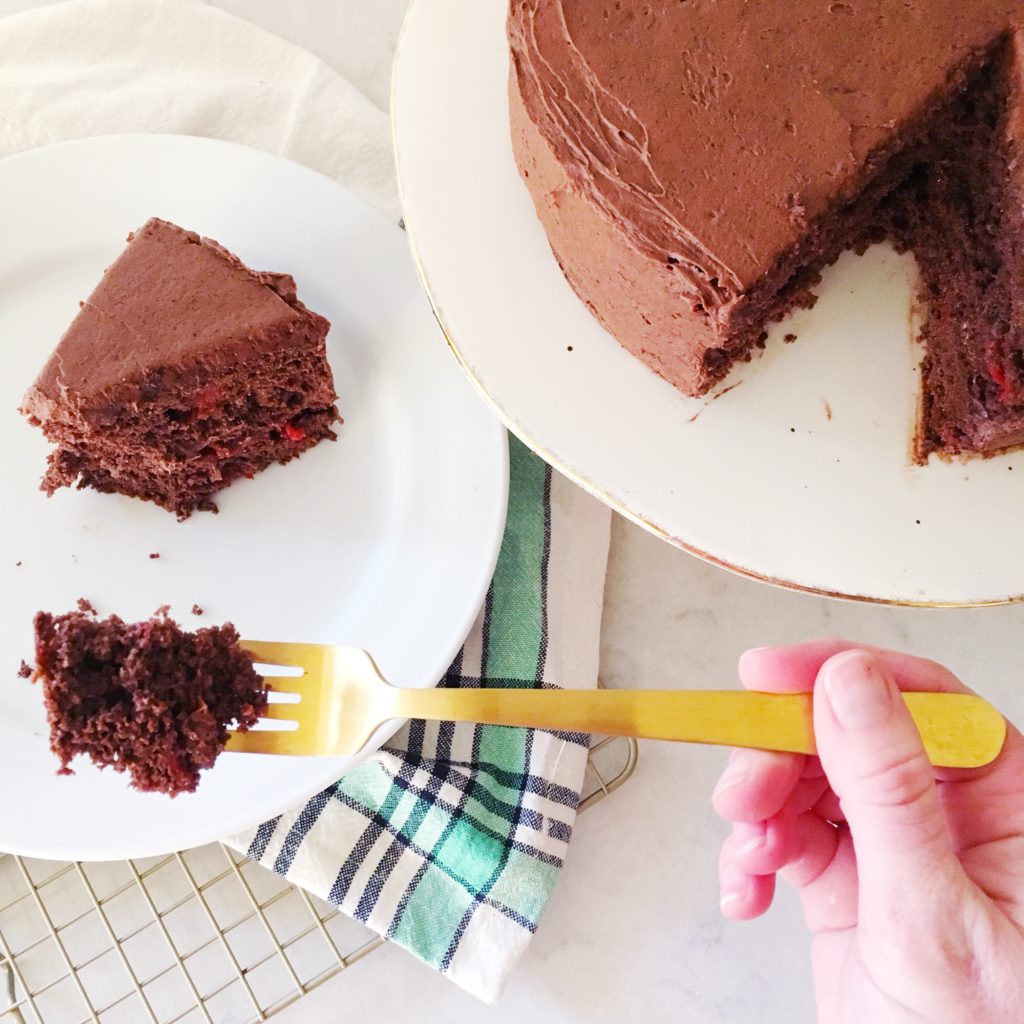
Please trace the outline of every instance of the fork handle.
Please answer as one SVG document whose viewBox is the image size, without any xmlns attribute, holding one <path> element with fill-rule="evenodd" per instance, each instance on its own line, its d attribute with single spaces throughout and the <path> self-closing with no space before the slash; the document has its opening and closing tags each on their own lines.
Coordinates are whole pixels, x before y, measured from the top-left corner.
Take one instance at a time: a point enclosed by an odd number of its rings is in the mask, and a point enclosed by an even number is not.
<svg viewBox="0 0 1024 1024">
<path fill-rule="evenodd" d="M 396 716 L 434 720 L 445 720 L 735 746 L 805 754 L 815 754 L 811 694 L 772 694 L 744 691 L 683 691 L 483 689 L 396 690 Z M 1001 750 L 1006 724 L 1001 714 L 985 701 L 972 695 L 937 693 L 907 693 L 903 695 L 934 766 L 975 767 L 991 762 Z"/>
</svg>

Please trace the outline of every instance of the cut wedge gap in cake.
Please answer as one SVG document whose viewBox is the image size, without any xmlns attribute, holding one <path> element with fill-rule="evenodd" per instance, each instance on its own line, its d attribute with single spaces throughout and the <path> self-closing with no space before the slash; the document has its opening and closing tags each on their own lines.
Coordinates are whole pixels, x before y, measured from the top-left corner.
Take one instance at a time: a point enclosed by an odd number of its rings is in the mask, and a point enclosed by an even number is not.
<svg viewBox="0 0 1024 1024">
<path fill-rule="evenodd" d="M 764 323 L 781 319 L 796 307 L 813 305 L 821 271 L 847 249 L 864 250 L 868 244 L 889 238 L 899 250 L 913 252 L 919 269 L 919 300 L 926 313 L 920 336 L 926 352 L 921 366 L 922 402 L 914 456 L 922 463 L 934 452 L 991 454 L 1024 443 L 1024 345 L 1020 280 L 1024 271 L 1024 249 L 1019 145 L 1024 129 L 1024 113 L 1019 104 L 1021 69 L 1020 35 L 1014 35 L 977 69 L 925 121 L 922 140 L 899 149 L 856 201 L 813 227 L 800 251 L 789 256 L 776 276 L 785 281 L 769 298 L 774 281 L 764 284 L 765 300 L 754 291 L 734 313 L 736 347 L 706 353 L 709 387 L 724 378 L 731 366 L 764 340 Z"/>
</svg>

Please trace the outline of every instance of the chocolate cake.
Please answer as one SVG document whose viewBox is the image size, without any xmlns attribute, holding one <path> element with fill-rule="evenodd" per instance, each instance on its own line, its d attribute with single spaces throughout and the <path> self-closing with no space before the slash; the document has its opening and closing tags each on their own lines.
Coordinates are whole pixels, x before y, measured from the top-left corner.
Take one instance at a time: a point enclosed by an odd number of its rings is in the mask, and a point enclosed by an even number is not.
<svg viewBox="0 0 1024 1024">
<path fill-rule="evenodd" d="M 249 477 L 275 462 L 286 462 L 326 438 L 335 436 L 331 426 L 340 418 L 324 341 L 331 324 L 299 301 L 294 280 L 287 274 L 253 272 L 219 244 L 163 220 L 152 219 L 136 233 L 86 301 L 22 402 L 21 410 L 55 444 L 41 488 L 48 493 L 72 484 L 151 500 L 184 518 L 197 509 L 216 511 L 214 493 L 240 477 Z"/>
<path fill-rule="evenodd" d="M 131 625 L 114 616 L 101 620 L 79 611 L 56 615 L 40 611 L 35 617 L 36 677 L 41 680 L 51 735 L 51 748 L 61 761 L 61 773 L 70 774 L 69 762 L 78 754 L 86 754 L 94 763 L 128 773 L 135 789 L 173 794 L 195 791 L 201 770 L 211 767 L 228 740 L 227 724 L 234 722 L 243 730 L 253 726 L 268 704 L 263 682 L 231 623 L 188 633 L 164 615 Z"/>
<path fill-rule="evenodd" d="M 804 0 L 776 4 L 729 0 L 511 0 L 508 27 L 511 50 L 510 109 L 515 156 L 556 256 L 569 282 L 592 312 L 627 349 L 688 395 L 702 395 L 766 343 L 766 325 L 813 301 L 822 270 L 843 252 L 888 237 L 917 256 L 926 321 L 918 457 L 937 451 L 990 453 L 1024 442 L 1024 278 L 1021 36 L 1022 0 Z"/>
</svg>

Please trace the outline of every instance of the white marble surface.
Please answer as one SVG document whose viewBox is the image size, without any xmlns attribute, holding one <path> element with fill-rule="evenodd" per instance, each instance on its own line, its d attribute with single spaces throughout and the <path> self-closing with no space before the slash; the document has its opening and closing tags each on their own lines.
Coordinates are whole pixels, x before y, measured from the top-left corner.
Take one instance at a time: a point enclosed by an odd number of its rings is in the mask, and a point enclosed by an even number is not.
<svg viewBox="0 0 1024 1024">
<path fill-rule="evenodd" d="M 785 892 L 765 920 L 744 925 L 723 922 L 718 912 L 715 863 L 724 828 L 709 811 L 709 795 L 725 755 L 717 750 L 645 743 L 635 778 L 621 791 L 580 820 L 565 873 L 533 945 L 497 1007 L 483 1007 L 397 949 L 387 947 L 315 991 L 276 1019 L 288 1024 L 370 1019 L 442 1024 L 472 1018 L 492 1024 L 510 1024 L 530 1019 L 558 1024 L 585 1020 L 599 1024 L 672 1019 L 690 1024 L 799 1024 L 813 1019 L 806 941 L 794 900 Z M 899 610 L 841 603 L 772 589 L 706 566 L 618 519 L 614 527 L 602 642 L 602 673 L 609 686 L 731 686 L 737 656 L 745 647 L 836 634 L 911 650 L 944 661 L 1018 720 L 1024 722 L 1024 687 L 1017 675 L 1024 653 L 1024 608 L 952 611 Z M 386 105 L 390 56 L 407 0 L 217 0 L 217 4 L 311 49 L 348 76 L 376 102 Z M 0 16 L 39 5 L 40 0 L 0 0 Z M 752 509 L 750 529 L 763 528 Z"/>
</svg>

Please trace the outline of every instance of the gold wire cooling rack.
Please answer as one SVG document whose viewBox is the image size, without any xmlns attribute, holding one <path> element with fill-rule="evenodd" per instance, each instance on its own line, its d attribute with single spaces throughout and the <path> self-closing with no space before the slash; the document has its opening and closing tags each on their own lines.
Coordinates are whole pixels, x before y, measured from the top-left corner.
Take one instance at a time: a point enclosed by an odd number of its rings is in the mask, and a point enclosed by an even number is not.
<svg viewBox="0 0 1024 1024">
<path fill-rule="evenodd" d="M 0 1024 L 249 1024 L 267 1019 L 384 945 L 386 939 L 220 843 L 188 851 L 137 861 L 89 863 L 42 861 L 0 854 Z M 636 741 L 604 738 L 592 744 L 580 810 L 584 812 L 627 781 L 636 766 Z"/>
</svg>

